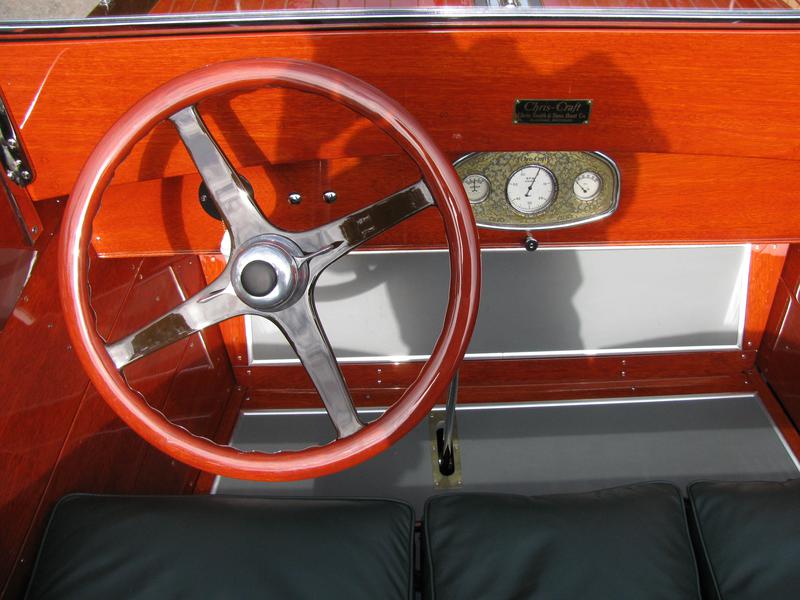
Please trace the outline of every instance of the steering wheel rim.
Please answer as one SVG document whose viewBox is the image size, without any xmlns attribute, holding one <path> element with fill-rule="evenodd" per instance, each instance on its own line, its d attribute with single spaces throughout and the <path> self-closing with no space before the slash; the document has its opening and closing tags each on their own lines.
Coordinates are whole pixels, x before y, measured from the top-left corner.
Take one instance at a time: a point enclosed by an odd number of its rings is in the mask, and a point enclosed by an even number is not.
<svg viewBox="0 0 800 600">
<path fill-rule="evenodd" d="M 150 444 L 185 464 L 223 476 L 266 481 L 294 480 L 326 475 L 360 463 L 387 448 L 414 427 L 430 410 L 449 383 L 467 347 L 475 323 L 480 291 L 480 259 L 476 226 L 461 183 L 451 164 L 414 117 L 395 101 L 358 78 L 332 68 L 310 62 L 281 59 L 250 59 L 215 64 L 181 75 L 146 95 L 116 122 L 91 153 L 79 175 L 66 208 L 61 231 L 59 283 L 67 327 L 78 356 L 96 389 L 119 417 Z M 212 95 L 272 86 L 279 86 L 319 95 L 344 105 L 384 130 L 416 163 L 442 217 L 450 253 L 450 289 L 444 325 L 430 357 L 415 380 L 402 395 L 379 419 L 326 445 L 276 453 L 246 452 L 194 435 L 169 420 L 126 385 L 121 368 L 116 366 L 96 328 L 89 297 L 88 270 L 92 223 L 103 194 L 118 167 L 136 143 L 158 123 Z"/>
</svg>

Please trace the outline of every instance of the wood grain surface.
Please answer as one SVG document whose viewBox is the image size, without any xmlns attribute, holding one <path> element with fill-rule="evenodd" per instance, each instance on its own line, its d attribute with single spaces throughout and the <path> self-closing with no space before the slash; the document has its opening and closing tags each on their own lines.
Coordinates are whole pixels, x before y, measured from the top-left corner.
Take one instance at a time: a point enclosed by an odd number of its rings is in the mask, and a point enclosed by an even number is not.
<svg viewBox="0 0 800 600">
<path fill-rule="evenodd" d="M 453 154 L 484 150 L 602 150 L 614 156 L 625 152 L 728 156 L 798 160 L 800 151 L 793 135 L 800 102 L 800 83 L 794 63 L 785 58 L 800 52 L 800 35 L 794 31 L 756 31 L 731 28 L 716 30 L 527 29 L 523 28 L 263 33 L 220 36 L 206 35 L 2 43 L 7 54 L 24 54 L 27 60 L 9 62 L 0 75 L 0 84 L 21 124 L 24 139 L 34 163 L 47 172 L 29 188 L 36 199 L 68 194 L 88 153 L 118 117 L 146 93 L 171 78 L 203 65 L 244 57 L 286 57 L 314 61 L 342 69 L 382 89 L 417 117 L 444 151 Z M 390 141 L 350 112 L 323 99 L 281 90 L 265 90 L 210 99 L 201 106 L 212 115 L 210 128 L 239 167 L 295 162 L 324 158 L 364 157 L 398 152 Z M 116 176 L 117 184 L 193 173 L 194 169 L 170 125 L 161 125 L 136 148 Z M 592 98 L 592 116 L 588 126 L 528 126 L 512 124 L 513 102 L 519 98 Z M 636 176 L 626 169 L 623 180 Z M 669 175 L 679 176 L 673 163 Z"/>
</svg>

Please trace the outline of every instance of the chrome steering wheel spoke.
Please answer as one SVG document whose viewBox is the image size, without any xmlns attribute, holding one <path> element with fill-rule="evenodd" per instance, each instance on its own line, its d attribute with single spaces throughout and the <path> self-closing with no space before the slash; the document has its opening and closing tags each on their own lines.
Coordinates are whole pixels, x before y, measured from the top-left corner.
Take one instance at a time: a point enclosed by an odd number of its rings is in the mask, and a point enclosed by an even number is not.
<svg viewBox="0 0 800 600">
<path fill-rule="evenodd" d="M 240 177 L 208 131 L 195 106 L 191 105 L 175 113 L 170 117 L 204 181 L 220 213 L 231 236 L 233 247 L 238 246 L 251 238 L 261 234 L 280 232 L 268 222 L 251 196 Z"/>
<path fill-rule="evenodd" d="M 156 319 L 145 326 L 118 341 L 106 344 L 106 350 L 119 371 L 139 359 L 208 327 L 233 317 L 253 312 L 254 311 L 238 298 L 230 283 L 229 268 L 217 279 L 205 288 L 179 305 L 168 313 Z"/>
<path fill-rule="evenodd" d="M 434 199 L 424 182 L 420 181 L 415 184 L 399 191 L 369 206 L 320 227 L 303 232 L 291 234 L 291 238 L 306 254 L 312 283 L 331 264 L 361 244 L 387 230 L 424 209 L 434 205 Z"/>
<path fill-rule="evenodd" d="M 364 427 L 355 410 L 348 388 L 318 316 L 313 299 L 315 280 L 328 266 L 358 246 L 424 209 L 434 205 L 434 199 L 424 182 L 420 181 L 367 207 L 318 228 L 298 233 L 290 233 L 273 226 L 263 215 L 238 175 L 208 131 L 196 108 L 193 104 L 175 113 L 170 117 L 210 192 L 230 233 L 234 252 L 226 269 L 213 283 L 168 313 L 135 332 L 105 347 L 118 370 L 145 356 L 214 324 L 239 315 L 252 314 L 270 319 L 280 328 L 304 366 L 324 404 L 339 438 L 350 436 Z"/>
<path fill-rule="evenodd" d="M 357 415 L 348 389 L 343 376 L 319 318 L 314 304 L 312 287 L 309 292 L 292 305 L 278 312 L 261 315 L 270 319 L 280 328 L 304 366 L 319 394 L 336 430 L 338 438 L 346 437 L 355 433 L 364 426 Z"/>
</svg>

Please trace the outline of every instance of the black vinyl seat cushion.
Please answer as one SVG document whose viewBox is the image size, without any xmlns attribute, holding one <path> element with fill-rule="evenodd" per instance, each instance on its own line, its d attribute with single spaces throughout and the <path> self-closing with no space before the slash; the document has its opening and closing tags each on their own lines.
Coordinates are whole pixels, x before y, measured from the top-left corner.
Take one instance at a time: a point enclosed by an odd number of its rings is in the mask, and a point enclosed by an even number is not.
<svg viewBox="0 0 800 600">
<path fill-rule="evenodd" d="M 584 493 L 533 497 L 499 494 L 457 494 L 436 496 L 429 500 L 425 508 L 424 531 L 425 542 L 424 591 L 429 600 L 509 599 L 590 600 L 697 600 L 701 595 L 681 492 L 671 484 L 647 483 Z"/>
<path fill-rule="evenodd" d="M 26 597 L 31 600 L 55 598 L 65 600 L 169 598 L 240 599 L 412 599 L 414 510 L 407 504 L 388 500 L 365 500 L 265 499 L 215 496 L 137 497 L 70 495 L 61 500 L 52 514 Z"/>
<path fill-rule="evenodd" d="M 707 597 L 723 600 L 779 600 L 800 598 L 800 479 L 784 482 L 699 482 L 688 486 L 689 497 L 700 548 L 699 557 L 707 582 Z"/>
</svg>

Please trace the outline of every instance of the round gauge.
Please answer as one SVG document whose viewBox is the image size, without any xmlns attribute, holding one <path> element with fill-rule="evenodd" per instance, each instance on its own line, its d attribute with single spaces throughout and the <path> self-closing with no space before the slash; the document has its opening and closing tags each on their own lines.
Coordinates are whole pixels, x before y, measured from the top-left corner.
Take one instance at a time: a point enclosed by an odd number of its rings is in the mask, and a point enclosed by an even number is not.
<svg viewBox="0 0 800 600">
<path fill-rule="evenodd" d="M 556 196 L 557 186 L 555 176 L 546 168 L 540 165 L 528 165 L 514 172 L 507 183 L 507 198 L 510 205 L 519 212 L 525 214 L 534 214 L 547 208 Z"/>
<path fill-rule="evenodd" d="M 587 201 L 596 197 L 602 188 L 602 179 L 598 174 L 592 171 L 587 171 L 578 175 L 574 180 L 573 189 L 574 194 L 578 199 Z"/>
<path fill-rule="evenodd" d="M 471 204 L 477 204 L 483 202 L 488 197 L 490 189 L 490 184 L 487 178 L 478 174 L 470 174 L 462 180 L 468 199 Z"/>
</svg>

